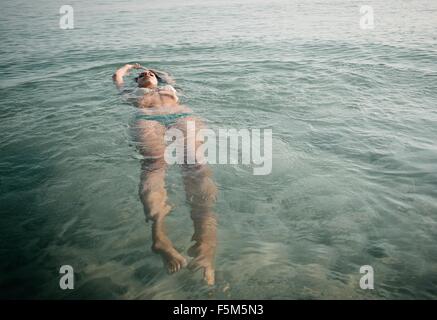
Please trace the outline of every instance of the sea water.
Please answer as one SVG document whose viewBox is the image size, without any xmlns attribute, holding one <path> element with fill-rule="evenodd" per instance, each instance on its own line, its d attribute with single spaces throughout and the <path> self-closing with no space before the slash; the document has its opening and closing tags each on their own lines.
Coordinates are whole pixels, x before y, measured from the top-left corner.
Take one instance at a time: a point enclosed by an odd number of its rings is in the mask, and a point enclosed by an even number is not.
<svg viewBox="0 0 437 320">
<path fill-rule="evenodd" d="M 0 3 L 0 96 L 0 297 L 5 298 L 34 298 L 199 299 L 212 298 L 239 299 L 328 299 L 437 298 L 437 1 L 427 0 L 397 1 L 329 1 L 325 0 L 227 1 L 97 1 L 19 0 Z M 168 276 L 159 257 L 150 250 L 151 236 L 138 195 L 140 159 L 128 129 L 135 110 L 121 99 L 110 78 L 117 67 L 133 62 L 173 73 L 181 101 L 206 121 L 210 128 L 272 129 L 272 173 L 257 177 L 249 165 L 212 165 L 219 192 L 216 210 L 219 221 L 215 288 L 208 288 L 201 282 L 201 274 L 184 271 Z M 173 210 L 167 219 L 167 230 L 177 249 L 184 253 L 191 243 L 192 226 L 178 167 L 170 166 L 166 182 Z M 74 290 L 60 290 L 60 266 L 71 265 L 74 269 Z M 360 289 L 360 267 L 369 264 L 374 269 L 374 290 Z M 60 28 L 60 7 L 66 3 L 74 9 L 74 29 Z M 372 28 L 362 28 L 360 6 L 371 5 L 374 17 Z M 126 85 L 134 85 L 131 76 Z"/>
</svg>

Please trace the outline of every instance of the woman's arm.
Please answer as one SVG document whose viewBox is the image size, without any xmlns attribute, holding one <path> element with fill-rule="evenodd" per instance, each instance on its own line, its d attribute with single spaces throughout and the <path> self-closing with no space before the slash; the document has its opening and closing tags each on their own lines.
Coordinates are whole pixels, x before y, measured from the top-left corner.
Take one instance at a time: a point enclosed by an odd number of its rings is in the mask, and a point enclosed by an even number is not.
<svg viewBox="0 0 437 320">
<path fill-rule="evenodd" d="M 116 86 L 116 87 L 120 89 L 123 86 L 124 82 L 123 77 L 127 74 L 128 74 L 130 70 L 135 69 L 143 68 L 140 64 L 136 63 L 134 64 L 127 64 L 120 68 L 116 70 L 112 77 L 113 80 Z"/>
</svg>

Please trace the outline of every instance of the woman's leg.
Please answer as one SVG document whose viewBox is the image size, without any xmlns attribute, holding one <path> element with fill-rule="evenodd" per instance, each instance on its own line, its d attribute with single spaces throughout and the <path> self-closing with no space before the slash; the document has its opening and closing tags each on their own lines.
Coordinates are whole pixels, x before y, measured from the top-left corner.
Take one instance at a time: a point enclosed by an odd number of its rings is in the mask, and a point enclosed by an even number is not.
<svg viewBox="0 0 437 320">
<path fill-rule="evenodd" d="M 213 180 L 212 171 L 208 165 L 199 163 L 198 158 L 195 164 L 182 164 L 182 171 L 187 201 L 191 208 L 191 219 L 193 220 L 194 232 L 192 239 L 195 243 L 188 251 L 189 255 L 194 258 L 190 263 L 188 267 L 193 270 L 202 268 L 204 272 L 204 279 L 209 285 L 213 285 L 215 281 L 214 261 L 217 243 L 217 220 L 213 209 L 217 196 L 217 188 Z M 189 133 L 187 130 L 189 122 L 195 125 L 195 131 L 190 134 L 196 134 L 204 125 L 202 121 L 193 117 L 186 117 L 178 121 L 175 127 L 183 132 L 186 140 Z M 196 141 L 195 146 L 195 151 L 201 143 Z M 187 147 L 187 142 L 184 146 Z"/>
<path fill-rule="evenodd" d="M 170 212 L 171 208 L 167 203 L 167 192 L 165 186 L 166 163 L 164 159 L 165 143 L 164 139 L 165 127 L 155 121 L 141 120 L 137 122 L 137 140 L 140 153 L 144 156 L 141 165 L 141 171 L 139 189 L 139 195 L 143 205 L 147 221 L 152 219 L 152 235 L 153 241 L 152 250 L 161 255 L 169 273 L 177 272 L 186 265 L 186 259 L 175 250 L 165 231 L 164 220 L 165 216 Z"/>
</svg>

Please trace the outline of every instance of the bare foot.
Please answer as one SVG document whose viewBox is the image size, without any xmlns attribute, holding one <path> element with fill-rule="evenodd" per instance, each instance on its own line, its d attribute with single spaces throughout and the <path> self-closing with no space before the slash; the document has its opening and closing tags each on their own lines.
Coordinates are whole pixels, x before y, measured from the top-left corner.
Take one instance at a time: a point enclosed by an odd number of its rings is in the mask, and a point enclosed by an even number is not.
<svg viewBox="0 0 437 320">
<path fill-rule="evenodd" d="M 215 253 L 215 246 L 204 242 L 202 243 L 197 243 L 188 249 L 188 255 L 194 258 L 189 264 L 188 267 L 190 270 L 195 271 L 201 268 L 203 269 L 203 278 L 205 282 L 209 285 L 214 285 L 215 281 L 214 259 Z"/>
<path fill-rule="evenodd" d="M 172 245 L 168 243 L 164 240 L 165 241 L 156 241 L 152 247 L 152 250 L 156 253 L 160 254 L 163 260 L 164 266 L 167 270 L 169 274 L 174 273 L 187 266 L 187 261 Z"/>
</svg>

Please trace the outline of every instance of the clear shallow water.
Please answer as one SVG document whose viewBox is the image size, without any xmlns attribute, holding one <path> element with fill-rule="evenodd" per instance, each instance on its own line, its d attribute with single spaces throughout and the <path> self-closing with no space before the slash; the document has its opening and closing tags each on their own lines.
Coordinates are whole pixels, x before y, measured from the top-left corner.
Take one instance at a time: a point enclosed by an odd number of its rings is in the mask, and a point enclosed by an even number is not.
<svg viewBox="0 0 437 320">
<path fill-rule="evenodd" d="M 437 110 L 437 26 L 435 1 L 368 1 L 375 9 L 375 30 L 366 31 L 359 29 L 359 1 L 200 1 L 152 3 L 141 1 L 69 1 L 75 11 L 75 30 L 61 30 L 58 26 L 60 1 L 19 1 L 1 4 L 0 93 L 1 152 L 0 163 L 0 294 L 2 298 L 139 298 L 143 299 L 256 298 L 437 298 Z M 150 225 L 146 225 L 137 192 L 139 177 L 139 157 L 130 140 L 128 124 L 134 110 L 119 99 L 110 77 L 115 68 L 129 62 L 137 62 L 172 72 L 184 94 L 182 100 L 216 128 L 273 128 L 273 173 L 265 177 L 253 176 L 250 167 L 218 165 L 213 168 L 220 193 L 216 208 L 219 218 L 219 246 L 217 256 L 217 289 L 210 291 L 201 284 L 199 275 L 184 271 L 168 277 L 158 256 L 150 252 Z M 172 240 L 181 251 L 189 248 L 192 229 L 177 168 L 171 168 L 168 175 L 169 196 L 175 208 L 167 222 Z M 58 288 L 58 271 L 61 264 L 71 264 L 76 270 L 76 289 L 65 293 Z M 368 264 L 375 268 L 375 291 L 364 291 L 359 288 L 359 267 Z"/>
</svg>

